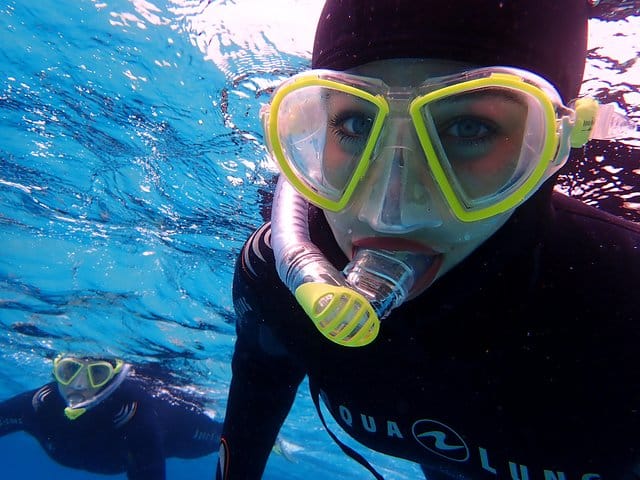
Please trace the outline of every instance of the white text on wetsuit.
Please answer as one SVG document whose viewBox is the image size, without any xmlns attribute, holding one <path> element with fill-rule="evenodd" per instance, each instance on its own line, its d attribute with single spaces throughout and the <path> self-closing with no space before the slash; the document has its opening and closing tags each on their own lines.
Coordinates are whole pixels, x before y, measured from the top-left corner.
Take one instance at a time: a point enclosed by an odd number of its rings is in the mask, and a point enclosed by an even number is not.
<svg viewBox="0 0 640 480">
<path fill-rule="evenodd" d="M 371 435 L 383 435 L 389 438 L 407 439 L 413 437 L 411 432 L 403 433 L 401 428 L 396 421 L 389 419 L 381 419 L 359 412 L 354 412 L 344 405 L 339 405 L 337 410 L 343 425 L 347 430 L 360 429 Z M 470 449 L 469 460 L 479 463 L 482 469 L 497 476 L 500 468 L 508 468 L 511 480 L 531 480 L 536 477 L 545 480 L 572 480 L 562 471 L 547 469 L 543 469 L 542 475 L 533 476 L 528 466 L 514 461 L 508 460 L 502 465 L 495 463 L 487 449 L 479 446 L 476 450 Z M 585 473 L 578 476 L 575 480 L 600 480 L 602 475 L 595 473 Z M 321 391 L 322 398 L 332 411 L 327 395 Z M 424 420 L 415 421 L 413 425 Z M 423 447 L 423 443 L 417 442 Z"/>
</svg>

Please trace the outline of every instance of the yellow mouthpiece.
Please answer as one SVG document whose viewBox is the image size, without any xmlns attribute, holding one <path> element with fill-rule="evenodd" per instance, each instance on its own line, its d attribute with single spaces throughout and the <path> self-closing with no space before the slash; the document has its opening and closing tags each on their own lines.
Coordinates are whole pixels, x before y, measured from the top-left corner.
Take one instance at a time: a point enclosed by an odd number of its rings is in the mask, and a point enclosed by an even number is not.
<svg viewBox="0 0 640 480">
<path fill-rule="evenodd" d="M 328 339 L 342 346 L 359 347 L 367 345 L 373 341 L 379 333 L 380 321 L 374 309 L 365 297 L 356 291 L 346 287 L 311 282 L 303 284 L 294 291 L 296 299 L 321 333 Z"/>
<path fill-rule="evenodd" d="M 64 412 L 68 419 L 73 420 L 77 419 L 79 417 L 86 412 L 86 408 L 80 408 L 76 409 L 68 407 L 64 408 Z"/>
</svg>

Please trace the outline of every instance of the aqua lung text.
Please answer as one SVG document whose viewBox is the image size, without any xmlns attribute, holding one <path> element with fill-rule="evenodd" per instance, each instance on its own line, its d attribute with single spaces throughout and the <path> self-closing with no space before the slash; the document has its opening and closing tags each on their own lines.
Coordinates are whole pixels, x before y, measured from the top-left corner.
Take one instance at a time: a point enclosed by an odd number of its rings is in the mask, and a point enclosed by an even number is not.
<svg viewBox="0 0 640 480">
<path fill-rule="evenodd" d="M 501 478 L 509 478 L 513 480 L 600 480 L 602 476 L 596 473 L 586 473 L 576 476 L 569 476 L 563 471 L 548 469 L 536 472 L 530 469 L 527 465 L 510 460 L 500 462 L 491 456 L 488 450 L 480 446 L 474 448 L 467 445 L 460 434 L 445 424 L 433 419 L 419 419 L 413 422 L 411 432 L 404 430 L 395 420 L 374 417 L 362 412 L 357 412 L 344 405 L 340 405 L 334 410 L 325 392 L 321 392 L 321 396 L 330 410 L 337 413 L 343 427 L 348 431 L 359 431 L 372 436 L 382 436 L 416 442 L 426 450 L 433 454 L 451 461 L 460 463 L 467 462 L 479 464 L 482 469 Z M 503 476 L 508 472 L 510 477 Z"/>
</svg>

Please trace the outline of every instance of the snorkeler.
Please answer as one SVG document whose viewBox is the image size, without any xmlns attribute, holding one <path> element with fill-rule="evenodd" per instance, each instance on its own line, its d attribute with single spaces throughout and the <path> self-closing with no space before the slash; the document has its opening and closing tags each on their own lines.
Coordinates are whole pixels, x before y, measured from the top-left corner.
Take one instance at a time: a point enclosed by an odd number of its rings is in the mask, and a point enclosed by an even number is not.
<svg viewBox="0 0 640 480">
<path fill-rule="evenodd" d="M 149 378 L 137 375 L 131 365 L 119 360 L 88 358 L 65 355 L 55 359 L 53 373 L 56 380 L 36 390 L 25 392 L 0 403 L 0 437 L 21 430 L 36 438 L 48 455 L 60 465 L 101 474 L 116 474 L 125 472 L 129 480 L 165 480 L 165 459 L 169 457 L 194 458 L 205 456 L 215 451 L 220 439 L 221 423 L 207 415 L 202 407 L 192 399 L 181 398 L 165 389 L 152 388 Z"/>
<path fill-rule="evenodd" d="M 589 138 L 610 138 L 624 120 L 589 98 L 576 101 L 583 77 L 591 3 L 586 0 L 497 1 L 327 0 L 317 26 L 311 69 L 282 82 L 262 114 L 268 149 L 281 169 L 270 221 L 258 229 L 246 243 L 237 261 L 233 290 L 238 321 L 232 380 L 222 434 L 217 479 L 260 479 L 274 441 L 306 375 L 322 422 L 321 400 L 342 429 L 364 447 L 356 451 L 328 432 L 346 453 L 382 479 L 366 458 L 366 448 L 418 463 L 428 479 L 512 479 L 615 480 L 639 478 L 640 325 L 635 287 L 640 281 L 640 227 L 553 191 L 557 176 L 568 160 L 576 162 Z"/>
</svg>

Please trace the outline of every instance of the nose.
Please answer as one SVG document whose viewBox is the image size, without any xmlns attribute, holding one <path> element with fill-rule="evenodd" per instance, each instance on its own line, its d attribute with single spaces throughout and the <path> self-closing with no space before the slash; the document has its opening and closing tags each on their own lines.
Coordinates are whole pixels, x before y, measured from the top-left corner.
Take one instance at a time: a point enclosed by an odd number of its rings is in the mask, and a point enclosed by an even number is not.
<svg viewBox="0 0 640 480">
<path fill-rule="evenodd" d="M 68 386 L 76 390 L 83 390 L 89 388 L 90 386 L 88 378 L 86 371 L 82 371 L 76 377 Z"/>
<path fill-rule="evenodd" d="M 362 194 L 362 205 L 358 216 L 359 220 L 368 223 L 375 231 L 394 234 L 411 232 L 418 229 L 439 227 L 443 222 L 434 202 L 435 186 L 428 170 L 427 163 L 409 119 L 396 119 L 385 139 L 384 145 L 373 158 L 369 178 L 363 182 Z"/>
</svg>

